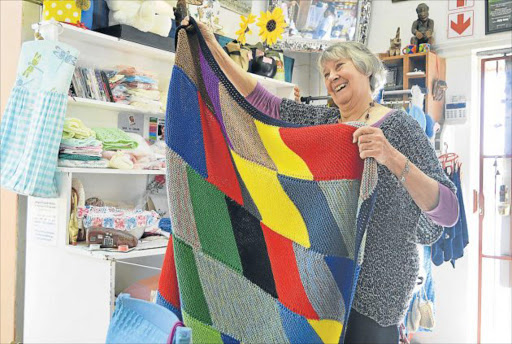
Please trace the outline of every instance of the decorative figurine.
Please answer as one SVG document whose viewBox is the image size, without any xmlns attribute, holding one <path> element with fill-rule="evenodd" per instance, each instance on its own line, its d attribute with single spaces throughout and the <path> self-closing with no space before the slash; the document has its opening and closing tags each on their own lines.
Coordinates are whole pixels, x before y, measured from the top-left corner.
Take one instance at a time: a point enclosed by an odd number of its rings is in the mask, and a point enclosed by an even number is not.
<svg viewBox="0 0 512 344">
<path fill-rule="evenodd" d="M 434 21 L 428 18 L 429 16 L 429 7 L 424 3 L 422 3 L 417 6 L 416 11 L 419 18 L 413 22 L 412 27 L 412 34 L 414 35 L 411 39 L 411 44 L 418 46 L 420 44 L 424 43 L 433 44 Z"/>
<path fill-rule="evenodd" d="M 400 55 L 401 51 L 401 44 L 400 31 L 400 27 L 398 27 L 396 32 L 396 36 L 392 39 L 390 39 L 390 45 L 389 52 L 389 56 L 396 56 Z"/>
</svg>

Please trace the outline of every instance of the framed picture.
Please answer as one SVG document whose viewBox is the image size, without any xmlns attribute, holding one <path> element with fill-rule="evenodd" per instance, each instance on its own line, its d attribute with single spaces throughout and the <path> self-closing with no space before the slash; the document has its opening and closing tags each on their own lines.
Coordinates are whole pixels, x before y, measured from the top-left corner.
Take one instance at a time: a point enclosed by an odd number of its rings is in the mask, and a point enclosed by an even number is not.
<svg viewBox="0 0 512 344">
<path fill-rule="evenodd" d="M 271 10 L 276 7 L 280 7 L 283 11 L 287 27 L 281 41 L 277 44 L 280 49 L 299 51 L 315 51 L 322 50 L 335 41 L 358 41 L 366 45 L 370 19 L 371 0 L 344 0 L 340 1 L 330 0 L 270 0 L 269 6 Z"/>
<path fill-rule="evenodd" d="M 508 31 L 512 31 L 512 1 L 508 0 L 485 0 L 485 35 L 501 32 Z"/>
<path fill-rule="evenodd" d="M 250 0 L 218 0 L 221 6 L 233 11 L 241 14 L 245 16 L 247 16 L 250 12 L 251 14 L 252 5 L 252 1 Z"/>
<path fill-rule="evenodd" d="M 393 87 L 397 85 L 396 83 L 397 77 L 398 67 L 387 67 L 386 82 L 385 87 Z"/>
</svg>

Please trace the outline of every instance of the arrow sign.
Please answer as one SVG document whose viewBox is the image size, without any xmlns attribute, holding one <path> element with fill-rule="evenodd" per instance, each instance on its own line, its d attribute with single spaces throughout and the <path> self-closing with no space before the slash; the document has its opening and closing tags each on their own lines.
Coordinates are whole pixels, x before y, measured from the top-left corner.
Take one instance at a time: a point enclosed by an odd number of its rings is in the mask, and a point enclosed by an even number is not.
<svg viewBox="0 0 512 344">
<path fill-rule="evenodd" d="M 474 4 L 474 0 L 448 0 L 448 3 L 449 11 L 466 9 L 473 6 Z"/>
<path fill-rule="evenodd" d="M 457 22 L 455 22 L 451 21 L 450 25 L 452 30 L 456 32 L 460 35 L 470 26 L 471 22 L 471 18 L 468 18 L 465 22 L 464 19 L 464 14 L 458 14 L 457 17 Z"/>
<path fill-rule="evenodd" d="M 474 13 L 471 9 L 468 11 L 458 12 L 449 14 L 448 19 L 449 23 L 448 28 L 448 38 L 455 38 L 467 36 L 473 36 L 474 17 L 473 19 Z"/>
</svg>

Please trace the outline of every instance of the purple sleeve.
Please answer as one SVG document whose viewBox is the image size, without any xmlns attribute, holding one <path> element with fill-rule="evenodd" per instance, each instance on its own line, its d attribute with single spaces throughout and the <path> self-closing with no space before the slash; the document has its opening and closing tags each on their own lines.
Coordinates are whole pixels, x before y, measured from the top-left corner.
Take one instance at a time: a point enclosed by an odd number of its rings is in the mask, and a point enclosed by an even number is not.
<svg viewBox="0 0 512 344">
<path fill-rule="evenodd" d="M 280 119 L 279 109 L 282 99 L 274 95 L 268 91 L 258 82 L 255 88 L 246 98 L 249 103 L 260 111 L 268 116 L 273 118 Z"/>
<path fill-rule="evenodd" d="M 458 201 L 457 197 L 454 192 L 444 185 L 439 182 L 439 202 L 437 206 L 430 211 L 426 211 L 425 214 L 435 223 L 441 226 L 446 227 L 450 227 L 454 226 L 457 222 L 459 217 L 459 210 Z"/>
</svg>

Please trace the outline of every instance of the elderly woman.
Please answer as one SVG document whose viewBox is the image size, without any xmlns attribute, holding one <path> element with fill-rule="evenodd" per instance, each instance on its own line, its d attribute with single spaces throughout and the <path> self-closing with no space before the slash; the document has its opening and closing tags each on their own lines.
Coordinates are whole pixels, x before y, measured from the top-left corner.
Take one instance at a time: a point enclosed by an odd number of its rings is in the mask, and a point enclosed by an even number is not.
<svg viewBox="0 0 512 344">
<path fill-rule="evenodd" d="M 378 193 L 373 215 L 368 227 L 365 254 L 348 324 L 346 343 L 399 343 L 398 327 L 404 316 L 410 302 L 417 279 L 419 264 L 417 244 L 433 244 L 442 233 L 442 226 L 451 226 L 458 220 L 458 205 L 454 186 L 445 175 L 427 138 L 418 124 L 403 111 L 392 110 L 374 102 L 372 97 L 382 85 L 385 74 L 383 63 L 363 45 L 355 42 L 339 43 L 331 46 L 320 56 L 319 65 L 327 90 L 338 108 L 304 105 L 291 100 L 278 98 L 269 93 L 249 74 L 235 64 L 216 41 L 214 36 L 203 24 L 198 25 L 215 59 L 231 82 L 250 103 L 268 116 L 295 123 L 309 125 L 358 121 L 367 124 L 354 132 L 353 141 L 358 144 L 361 159 L 374 158 L 378 163 Z M 188 19 L 184 19 L 183 25 L 188 25 Z"/>
</svg>

